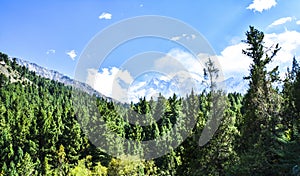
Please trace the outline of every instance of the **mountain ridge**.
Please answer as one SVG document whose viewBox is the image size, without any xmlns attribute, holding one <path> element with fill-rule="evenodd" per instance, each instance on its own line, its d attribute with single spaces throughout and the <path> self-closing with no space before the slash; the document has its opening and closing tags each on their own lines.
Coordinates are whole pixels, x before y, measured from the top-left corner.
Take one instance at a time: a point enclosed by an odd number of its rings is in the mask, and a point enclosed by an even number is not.
<svg viewBox="0 0 300 176">
<path fill-rule="evenodd" d="M 52 80 L 57 81 L 64 84 L 68 86 L 73 86 L 71 87 L 77 88 L 91 95 L 95 95 L 96 96 L 105 98 L 110 99 L 110 98 L 97 91 L 94 89 L 89 85 L 73 79 L 57 71 L 45 68 L 35 63 L 30 62 L 23 59 L 10 57 L 8 58 L 11 60 L 15 59 L 17 64 L 21 66 L 24 66 L 30 70 L 28 71 L 32 71 L 34 72 L 38 75 L 42 77 L 47 78 Z"/>
<path fill-rule="evenodd" d="M 35 63 L 30 62 L 23 59 L 10 57 L 8 58 L 11 60 L 15 59 L 16 63 L 21 66 L 24 66 L 38 75 L 42 77 L 46 78 L 63 83 L 63 84 L 77 88 L 91 95 L 95 95 L 101 97 L 112 100 L 112 98 L 107 96 L 96 90 L 91 86 L 86 83 L 83 83 L 73 79 L 57 71 L 45 68 Z M 145 97 L 152 97 L 147 94 L 153 94 L 153 92 L 157 95 L 159 91 L 165 96 L 170 96 L 170 92 L 176 92 L 176 87 L 174 87 L 174 82 L 171 80 L 165 81 L 167 80 L 160 80 L 156 78 L 152 78 L 151 80 L 146 80 L 146 83 L 140 87 L 135 87 L 135 92 L 130 92 L 134 94 L 142 96 L 144 91 Z M 249 84 L 245 80 L 234 77 L 229 77 L 222 82 L 225 83 L 225 89 L 224 89 L 227 93 L 238 92 L 244 94 L 246 93 Z M 141 97 L 131 97 L 131 99 L 138 99 Z M 200 86 L 198 89 L 200 91 L 204 89 Z M 185 95 L 180 95 L 183 96 Z"/>
</svg>

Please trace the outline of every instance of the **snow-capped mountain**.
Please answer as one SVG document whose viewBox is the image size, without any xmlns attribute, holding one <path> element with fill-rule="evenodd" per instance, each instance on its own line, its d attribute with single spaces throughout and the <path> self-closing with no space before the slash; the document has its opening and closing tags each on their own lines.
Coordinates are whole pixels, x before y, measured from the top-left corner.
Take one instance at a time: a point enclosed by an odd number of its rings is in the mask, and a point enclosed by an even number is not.
<svg viewBox="0 0 300 176">
<path fill-rule="evenodd" d="M 200 93 L 208 87 L 206 82 L 203 81 L 203 79 L 194 79 L 190 77 L 184 79 L 180 78 L 180 75 L 177 75 L 170 79 L 161 79 L 157 77 L 153 77 L 150 79 L 148 79 L 134 83 L 130 87 L 128 93 L 128 100 L 130 101 L 137 102 L 140 98 L 145 96 L 148 101 L 151 97 L 156 98 L 160 93 L 166 97 L 172 96 L 174 93 L 180 96 L 184 97 L 191 92 L 192 88 L 196 93 Z M 238 92 L 244 94 L 246 93 L 248 86 L 248 82 L 240 78 L 230 77 L 222 82 L 221 85 L 222 85 L 221 89 L 228 93 Z"/>
<path fill-rule="evenodd" d="M 235 77 L 231 77 L 225 80 L 224 81 L 226 87 L 225 88 L 226 92 L 229 93 L 238 92 L 242 94 L 245 94 L 246 93 L 249 86 L 248 87 L 248 82 L 241 77 L 239 78 Z"/>
<path fill-rule="evenodd" d="M 160 93 L 166 97 L 168 97 L 175 93 L 179 94 L 178 93 L 178 88 L 173 80 L 165 80 L 154 77 L 154 78 L 142 81 L 143 82 L 137 82 L 132 84 L 129 89 L 128 92 L 128 100 L 130 101 L 137 102 L 139 99 L 140 98 L 145 96 L 147 98 L 145 99 L 150 99 L 151 97 L 156 98 L 159 94 Z"/>
<path fill-rule="evenodd" d="M 193 80 L 181 80 L 178 86 L 179 78 L 176 76 L 169 80 L 160 80 L 159 78 L 155 77 L 149 80 L 145 80 L 144 82 L 140 82 L 136 84 L 131 85 L 129 92 L 129 97 L 133 102 L 138 101 L 139 98 L 145 96 L 147 100 L 152 97 L 156 97 L 160 93 L 165 96 L 168 97 L 175 93 L 180 96 L 185 96 L 190 93 L 192 89 L 196 92 L 201 93 L 206 87 L 207 89 L 207 84 L 202 80 L 198 80 L 189 78 Z M 245 94 L 248 88 L 248 83 L 242 78 L 229 77 L 220 84 L 225 85 L 221 89 L 228 93 L 238 92 L 244 94 Z"/>
</svg>

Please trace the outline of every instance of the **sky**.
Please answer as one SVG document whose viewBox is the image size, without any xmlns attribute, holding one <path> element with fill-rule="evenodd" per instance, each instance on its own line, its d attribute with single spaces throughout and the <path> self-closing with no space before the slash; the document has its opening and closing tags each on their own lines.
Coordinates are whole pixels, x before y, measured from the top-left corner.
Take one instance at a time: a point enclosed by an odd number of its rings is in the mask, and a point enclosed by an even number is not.
<svg viewBox="0 0 300 176">
<path fill-rule="evenodd" d="M 91 41 L 100 33 L 123 20 L 141 16 L 150 15 L 168 17 L 182 22 L 196 30 L 199 33 L 184 33 L 171 36 L 166 39 L 146 37 L 142 39 L 131 40 L 117 46 L 110 53 L 99 68 L 90 68 L 86 71 L 93 77 L 91 85 L 106 94 L 111 94 L 111 89 L 95 83 L 95 78 L 108 81 L 118 73 L 121 79 L 125 74 L 125 82 L 130 83 L 136 78 L 127 70 L 118 69 L 131 58 L 146 51 L 155 51 L 176 57 L 190 69 L 194 69 L 193 73 L 200 73 L 192 62 L 185 61 L 189 53 L 177 42 L 185 40 L 191 41 L 200 37 L 211 47 L 219 63 L 225 78 L 237 76 L 246 76 L 249 70 L 250 58 L 243 56 L 241 50 L 247 46 L 240 41 L 244 39 L 250 24 L 265 33 L 265 45 L 270 46 L 279 43 L 282 48 L 270 67 L 279 65 L 282 77 L 287 67 L 291 65 L 292 56 L 299 58 L 300 48 L 300 0 L 228 0 L 224 1 L 218 0 L 203 1 L 189 0 L 185 1 L 175 0 L 170 1 L 164 0 L 155 0 L 151 1 L 141 0 L 45 0 L 28 0 L 24 1 L 10 0 L 0 0 L 0 15 L 1 24 L 0 33 L 0 51 L 12 56 L 24 59 L 50 69 L 58 71 L 72 78 L 76 77 L 76 71 L 79 67 L 81 57 Z M 206 53 L 195 53 L 199 55 Z M 111 36 L 107 36 L 109 41 Z M 163 60 L 162 57 L 157 59 Z"/>
</svg>

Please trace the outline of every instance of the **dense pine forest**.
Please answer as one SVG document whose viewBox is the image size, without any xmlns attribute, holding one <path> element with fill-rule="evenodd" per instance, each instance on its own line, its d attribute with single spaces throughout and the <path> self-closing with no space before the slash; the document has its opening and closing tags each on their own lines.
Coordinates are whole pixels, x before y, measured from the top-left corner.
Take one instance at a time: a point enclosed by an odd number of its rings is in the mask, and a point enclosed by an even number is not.
<svg viewBox="0 0 300 176">
<path fill-rule="evenodd" d="M 300 66 L 294 57 L 291 68 L 286 71 L 284 80 L 279 77 L 278 67 L 270 69 L 266 67 L 276 58 L 276 53 L 280 51 L 280 43 L 269 46 L 264 45 L 264 33 L 250 26 L 244 42 L 249 46 L 240 52 L 251 58 L 253 62 L 249 67 L 249 75 L 245 77 L 249 82 L 249 88 L 246 94 L 214 92 L 213 86 L 199 94 L 192 92 L 184 97 L 175 96 L 169 97 L 158 96 L 157 100 L 141 98 L 139 103 L 125 105 L 86 93 L 82 91 L 39 76 L 24 67 L 18 65 L 14 59 L 10 59 L 6 54 L 0 53 L 0 175 L 149 175 L 300 175 Z M 178 147 L 171 148 L 168 153 L 160 157 L 147 160 L 140 158 L 141 149 L 141 142 L 157 138 L 169 132 L 175 124 L 182 124 L 178 129 L 185 130 L 186 119 L 192 119 L 196 121 L 194 127 L 188 131 L 186 140 L 179 131 L 172 131 L 173 140 L 181 143 Z M 215 103 L 212 97 L 217 93 L 224 101 L 221 123 L 210 141 L 203 146 L 199 145 L 199 139 L 204 128 L 208 121 Z M 137 141 L 132 145 L 125 148 L 123 142 L 118 140 L 109 133 L 101 134 L 98 142 L 111 143 L 114 151 L 118 152 L 120 157 L 114 157 L 101 148 L 91 139 L 104 126 L 98 125 L 104 122 L 106 128 L 112 131 L 119 137 Z M 142 115 L 151 121 L 151 125 L 145 126 L 130 123 L 129 117 Z M 164 144 L 157 143 L 156 148 L 163 147 Z M 129 156 L 128 152 L 128 148 L 132 149 Z M 159 115 L 159 120 L 155 120 Z"/>
</svg>

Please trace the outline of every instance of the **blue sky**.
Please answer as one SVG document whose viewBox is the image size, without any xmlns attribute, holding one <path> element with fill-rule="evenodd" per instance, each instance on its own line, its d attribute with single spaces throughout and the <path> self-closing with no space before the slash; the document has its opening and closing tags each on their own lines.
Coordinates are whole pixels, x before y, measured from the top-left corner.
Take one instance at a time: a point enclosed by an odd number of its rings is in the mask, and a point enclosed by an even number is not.
<svg viewBox="0 0 300 176">
<path fill-rule="evenodd" d="M 184 1 L 175 0 L 171 1 L 163 0 L 150 1 L 134 0 L 41 0 L 28 0 L 24 1 L 8 0 L 0 0 L 0 15 L 1 24 L 0 33 L 0 51 L 6 53 L 11 56 L 25 59 L 50 69 L 56 70 L 73 78 L 80 55 L 91 39 L 99 32 L 121 20 L 143 15 L 159 15 L 177 19 L 191 26 L 205 37 L 217 55 L 226 77 L 238 74 L 246 74 L 250 61 L 241 57 L 241 50 L 244 46 L 240 41 L 245 38 L 245 34 L 250 24 L 263 31 L 266 35 L 267 45 L 279 41 L 283 48 L 278 60 L 273 64 L 281 64 L 283 71 L 289 64 L 292 56 L 300 53 L 300 19 L 300 0 L 228 0 L 224 1 L 218 0 L 202 1 L 190 0 Z M 115 53 L 111 53 L 111 58 L 102 66 L 106 68 L 118 67 L 130 56 L 124 47 Z M 138 42 L 131 44 L 130 49 L 136 47 L 136 52 L 165 48 L 150 42 L 147 46 Z M 170 45 L 160 52 L 171 52 Z M 108 74 L 113 74 L 108 70 Z"/>
</svg>

